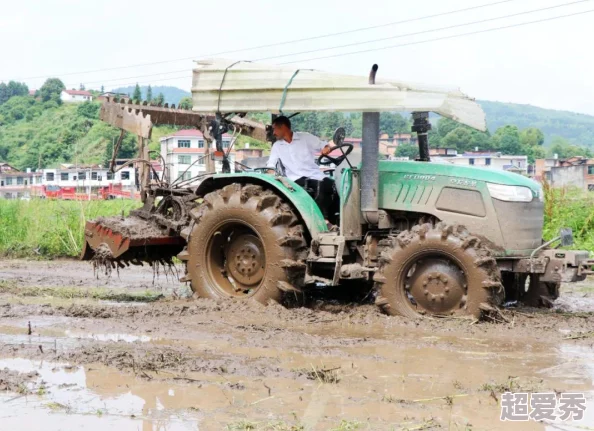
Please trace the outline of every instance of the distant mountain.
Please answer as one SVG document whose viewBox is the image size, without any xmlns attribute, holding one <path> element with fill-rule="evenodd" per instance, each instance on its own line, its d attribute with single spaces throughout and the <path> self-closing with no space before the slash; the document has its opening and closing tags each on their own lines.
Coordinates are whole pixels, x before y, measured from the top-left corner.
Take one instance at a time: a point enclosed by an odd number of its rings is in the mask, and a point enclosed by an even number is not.
<svg viewBox="0 0 594 431">
<path fill-rule="evenodd" d="M 152 92 L 153 97 L 156 97 L 159 93 L 163 93 L 165 98 L 165 102 L 169 104 L 174 104 L 177 106 L 182 98 L 191 96 L 190 92 L 171 86 L 151 86 Z M 121 87 L 112 89 L 113 92 L 128 94 L 132 96 L 134 92 L 135 86 L 130 86 L 126 87 Z M 140 86 L 141 91 L 143 99 L 146 99 L 146 94 L 148 86 Z"/>
<path fill-rule="evenodd" d="M 489 130 L 492 134 L 497 128 L 507 124 L 513 124 L 522 129 L 529 127 L 535 127 L 541 130 L 545 136 L 545 146 L 549 144 L 553 137 L 560 136 L 575 144 L 594 148 L 594 116 L 566 111 L 548 109 L 522 104 L 506 103 L 490 101 L 477 101 L 485 111 Z"/>
</svg>

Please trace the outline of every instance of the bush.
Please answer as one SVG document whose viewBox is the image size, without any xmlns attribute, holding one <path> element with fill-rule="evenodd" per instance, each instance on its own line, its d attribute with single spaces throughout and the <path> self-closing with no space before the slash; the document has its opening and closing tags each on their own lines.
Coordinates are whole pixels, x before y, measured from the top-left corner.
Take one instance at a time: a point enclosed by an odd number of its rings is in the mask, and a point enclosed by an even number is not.
<svg viewBox="0 0 594 431">
<path fill-rule="evenodd" d="M 543 232 L 543 236 L 546 241 L 558 236 L 560 228 L 568 227 L 572 228 L 574 237 L 574 245 L 570 248 L 582 250 L 594 250 L 594 195 L 578 189 L 553 189 L 546 183 L 544 184 L 545 202 L 545 220 Z"/>
</svg>

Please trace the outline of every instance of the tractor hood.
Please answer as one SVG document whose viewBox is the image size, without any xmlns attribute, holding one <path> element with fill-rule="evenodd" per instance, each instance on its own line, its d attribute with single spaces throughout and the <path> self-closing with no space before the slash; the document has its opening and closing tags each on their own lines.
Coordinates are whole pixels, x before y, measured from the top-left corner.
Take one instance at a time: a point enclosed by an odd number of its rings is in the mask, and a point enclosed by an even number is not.
<svg viewBox="0 0 594 431">
<path fill-rule="evenodd" d="M 419 162 L 411 161 L 380 161 L 379 166 L 380 173 L 385 172 L 395 172 L 407 174 L 445 176 L 477 181 L 507 185 L 523 186 L 531 189 L 535 195 L 539 195 L 541 188 L 537 182 L 521 175 L 505 171 L 485 168 L 463 166 L 459 166 L 448 164 Z"/>
</svg>

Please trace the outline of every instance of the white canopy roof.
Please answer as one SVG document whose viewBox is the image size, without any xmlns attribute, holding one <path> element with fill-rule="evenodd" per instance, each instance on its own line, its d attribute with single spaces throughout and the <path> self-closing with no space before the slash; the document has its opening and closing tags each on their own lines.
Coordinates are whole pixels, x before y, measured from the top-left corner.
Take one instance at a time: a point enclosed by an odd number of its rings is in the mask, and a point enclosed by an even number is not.
<svg viewBox="0 0 594 431">
<path fill-rule="evenodd" d="M 201 113 L 278 112 L 332 111 L 339 112 L 416 111 L 431 111 L 479 130 L 486 130 L 485 115 L 481 107 L 458 89 L 408 83 L 383 79 L 380 68 L 375 85 L 370 85 L 367 77 L 336 74 L 307 69 L 300 69 L 229 60 L 215 59 L 198 61 L 193 73 L 192 95 L 193 101 L 193 110 Z"/>
</svg>

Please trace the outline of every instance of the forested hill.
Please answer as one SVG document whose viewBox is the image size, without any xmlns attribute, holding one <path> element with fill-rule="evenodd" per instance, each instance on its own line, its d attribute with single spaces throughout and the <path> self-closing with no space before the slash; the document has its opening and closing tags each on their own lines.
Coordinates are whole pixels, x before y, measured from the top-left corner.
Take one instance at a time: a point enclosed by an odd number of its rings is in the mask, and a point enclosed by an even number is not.
<svg viewBox="0 0 594 431">
<path fill-rule="evenodd" d="M 151 88 L 152 97 L 147 97 L 147 94 L 149 86 L 139 86 L 143 100 L 151 99 L 161 93 L 164 97 L 164 101 L 169 104 L 174 104 L 177 106 L 182 98 L 191 96 L 189 92 L 173 86 L 155 86 Z M 124 87 L 116 88 L 110 91 L 117 93 L 128 94 L 132 97 L 135 90 L 135 86 Z"/>
<path fill-rule="evenodd" d="M 478 101 L 485 112 L 490 133 L 494 133 L 496 129 L 507 124 L 514 124 L 520 129 L 531 127 L 540 129 L 545 137 L 545 146 L 547 146 L 555 136 L 562 137 L 574 144 L 594 147 L 594 116 L 564 111 L 541 108 L 530 105 L 487 101 Z"/>
</svg>

